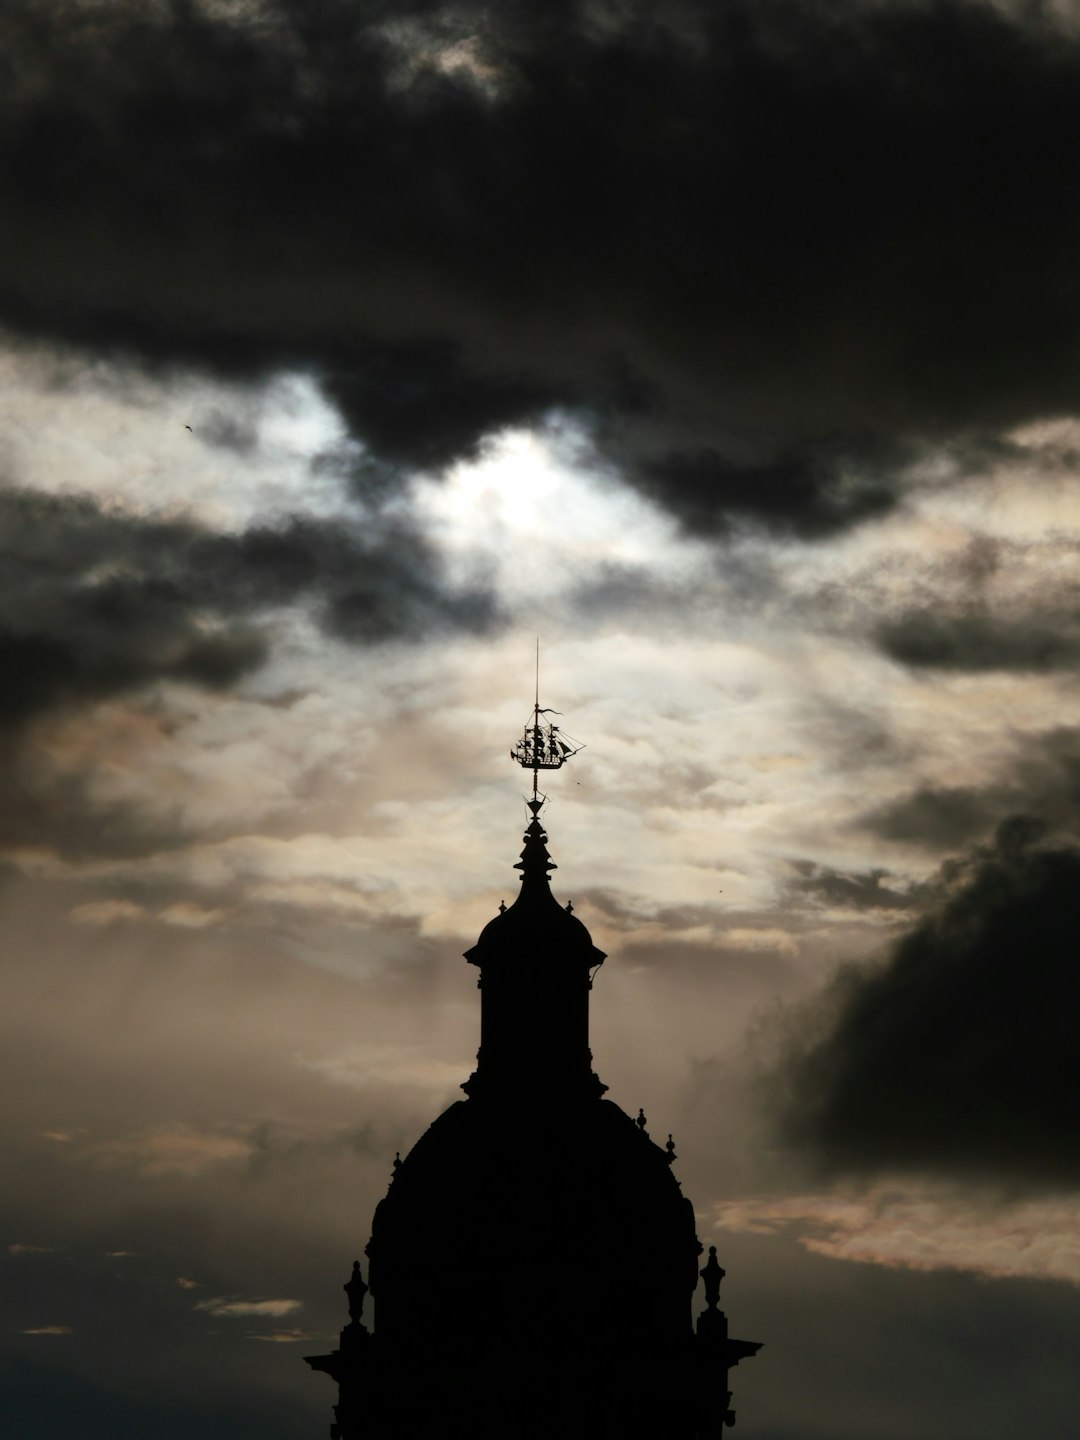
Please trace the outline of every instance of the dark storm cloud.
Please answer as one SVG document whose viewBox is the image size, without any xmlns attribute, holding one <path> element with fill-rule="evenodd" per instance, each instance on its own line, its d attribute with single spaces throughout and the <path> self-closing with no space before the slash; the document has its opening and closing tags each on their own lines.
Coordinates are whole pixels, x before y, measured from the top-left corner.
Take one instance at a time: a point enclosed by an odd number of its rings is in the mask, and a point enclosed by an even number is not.
<svg viewBox="0 0 1080 1440">
<path fill-rule="evenodd" d="M 992 843 L 943 868 L 938 881 L 943 899 L 894 946 L 886 965 L 876 970 L 850 970 L 839 977 L 824 1007 L 824 1031 L 792 1061 L 788 1074 L 791 1088 L 784 1115 L 787 1131 L 833 1171 L 918 1171 L 1051 1186 L 1074 1186 L 1080 1179 L 1080 1159 L 1074 1139 L 1080 1104 L 1080 1070 L 1076 1063 L 1075 1018 L 1080 1000 L 1080 972 L 1076 960 L 1076 937 L 1080 920 L 1080 848 L 1048 833 L 1043 822 L 1018 815 L 1000 825 Z"/>
<path fill-rule="evenodd" d="M 813 537 L 883 511 L 894 497 L 894 473 L 930 438 L 989 435 L 1026 417 L 1070 409 L 1078 392 L 1080 299 L 1072 278 L 1080 230 L 1080 47 L 1031 5 L 1017 18 L 980 3 L 860 5 L 796 3 L 608 7 L 584 4 L 484 7 L 279 1 L 222 11 L 190 5 L 46 6 L 26 0 L 5 7 L 0 115 L 0 315 L 14 331 L 140 354 L 148 364 L 198 363 L 235 376 L 309 366 L 384 465 L 435 468 L 472 451 L 492 430 L 560 409 L 578 416 L 617 469 L 692 525 L 713 532 L 737 514 Z"/>
<path fill-rule="evenodd" d="M 230 685 L 264 661 L 267 646 L 257 622 L 269 608 L 309 598 L 326 629 L 341 638 L 366 642 L 400 638 L 441 625 L 481 629 L 492 620 L 490 601 L 481 593 L 451 594 L 444 588 L 437 561 L 421 538 L 397 522 L 373 519 L 366 525 L 292 519 L 233 535 L 212 533 L 185 522 L 143 520 L 101 509 L 88 500 L 50 497 L 0 490 L 0 656 L 5 674 L 0 723 L 12 727 L 55 705 L 132 691 L 158 680 L 182 680 L 213 689 Z"/>
<path fill-rule="evenodd" d="M 1026 618 L 1003 617 L 973 610 L 951 615 L 925 609 L 913 611 L 882 624 L 877 633 L 878 644 L 888 656 L 911 667 L 969 672 L 1004 670 L 1033 673 L 1075 669 L 1080 658 L 1080 618 L 1075 614 Z"/>
<path fill-rule="evenodd" d="M 882 838 L 946 851 L 982 838 L 1011 813 L 1034 812 L 1058 828 L 1080 835 L 1080 729 L 1063 726 L 1022 739 L 1012 759 L 984 786 L 920 786 L 911 793 L 865 814 L 860 823 Z"/>
<path fill-rule="evenodd" d="M 808 538 L 824 535 L 888 511 L 896 502 L 896 491 L 888 473 L 904 467 L 898 454 L 892 467 L 873 465 L 867 456 L 851 456 L 823 447 L 790 452 L 774 459 L 740 464 L 714 449 L 673 454 L 641 464 L 634 473 L 635 483 L 674 513 L 690 531 L 709 533 L 725 529 L 731 511 L 792 530 Z"/>
</svg>

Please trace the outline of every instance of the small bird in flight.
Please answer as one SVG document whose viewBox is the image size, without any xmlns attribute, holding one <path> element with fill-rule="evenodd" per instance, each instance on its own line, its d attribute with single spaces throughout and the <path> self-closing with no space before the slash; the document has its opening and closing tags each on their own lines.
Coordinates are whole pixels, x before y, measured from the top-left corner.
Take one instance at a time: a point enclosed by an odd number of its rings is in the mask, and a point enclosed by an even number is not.
<svg viewBox="0 0 1080 1440">
<path fill-rule="evenodd" d="M 188 430 L 188 431 L 192 431 L 192 427 L 191 426 L 186 424 L 184 428 Z"/>
</svg>

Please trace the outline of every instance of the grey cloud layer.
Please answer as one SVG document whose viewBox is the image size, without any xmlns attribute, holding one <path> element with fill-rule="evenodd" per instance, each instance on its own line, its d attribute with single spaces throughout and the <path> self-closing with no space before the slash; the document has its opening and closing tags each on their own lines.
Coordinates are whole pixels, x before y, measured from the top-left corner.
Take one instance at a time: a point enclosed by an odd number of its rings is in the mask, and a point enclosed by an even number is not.
<svg viewBox="0 0 1080 1440">
<path fill-rule="evenodd" d="M 859 873 L 847 873 L 807 860 L 793 862 L 797 875 L 791 886 L 793 892 L 829 905 L 846 909 L 900 911 L 912 909 L 918 904 L 919 891 L 896 889 L 885 883 L 891 876 L 886 869 L 874 869 Z"/>
<path fill-rule="evenodd" d="M 150 363 L 197 362 L 236 375 L 310 365 L 385 466 L 436 467 L 472 451 L 487 432 L 561 408 L 579 415 L 620 470 L 694 527 L 716 530 L 734 513 L 814 536 L 880 512 L 894 500 L 893 476 L 930 436 L 977 434 L 1074 404 L 1080 312 L 1071 279 L 1080 226 L 1080 160 L 1070 138 L 1080 121 L 1080 47 L 1029 5 L 1020 20 L 988 5 L 674 4 L 658 19 L 642 6 L 505 5 L 496 13 L 467 7 L 269 3 L 224 14 L 195 6 L 41 6 L 25 1 L 5 9 L 0 165 L 6 212 L 0 239 L 0 315 L 12 328 L 92 347 L 128 347 Z"/>
<path fill-rule="evenodd" d="M 1080 731 L 1069 725 L 1020 738 L 1013 757 L 982 785 L 951 786 L 927 784 L 862 816 L 862 824 L 880 838 L 941 851 L 954 849 L 987 836 L 1000 823 L 1014 813 L 1031 813 L 1076 836 L 1080 827 Z"/>
<path fill-rule="evenodd" d="M 1074 669 L 1080 659 L 1080 614 L 1059 611 L 1022 617 L 1002 617 L 974 609 L 948 614 L 927 609 L 910 611 L 881 625 L 876 638 L 887 655 L 911 667 L 962 672 L 977 672 L 996 669 L 1035 673 Z"/>
<path fill-rule="evenodd" d="M 92 796 L 93 772 L 86 759 L 66 762 L 41 746 L 44 725 L 104 698 L 142 696 L 148 722 L 165 736 L 172 722 L 153 694 L 159 682 L 179 682 L 215 692 L 231 688 L 265 663 L 275 637 L 274 613 L 288 604 L 307 608 L 327 635 L 350 643 L 369 645 L 446 632 L 484 633 L 498 622 L 494 601 L 482 590 L 452 590 L 430 545 L 405 522 L 378 515 L 337 521 L 292 517 L 232 534 L 209 531 L 189 522 L 143 518 L 104 508 L 88 498 L 60 498 L 0 489 L 0 660 L 6 678 L 0 703 L 0 846 L 40 846 L 69 857 L 130 856 L 183 844 L 188 829 L 176 819 L 142 813 L 132 798 Z"/>
<path fill-rule="evenodd" d="M 54 499 L 27 492 L 0 491 L 0 653 L 8 679 L 0 706 L 0 721 L 12 726 L 56 704 L 130 691 L 158 679 L 179 679 L 214 688 L 229 685 L 263 662 L 267 643 L 257 624 L 263 612 L 292 601 L 311 600 L 327 631 L 344 639 L 373 643 L 445 626 L 482 629 L 493 621 L 492 604 L 483 593 L 453 594 L 444 587 L 437 558 L 419 536 L 397 522 L 335 523 L 295 518 L 232 535 L 216 534 L 186 523 L 143 520 L 103 509 L 90 500 Z"/>
</svg>

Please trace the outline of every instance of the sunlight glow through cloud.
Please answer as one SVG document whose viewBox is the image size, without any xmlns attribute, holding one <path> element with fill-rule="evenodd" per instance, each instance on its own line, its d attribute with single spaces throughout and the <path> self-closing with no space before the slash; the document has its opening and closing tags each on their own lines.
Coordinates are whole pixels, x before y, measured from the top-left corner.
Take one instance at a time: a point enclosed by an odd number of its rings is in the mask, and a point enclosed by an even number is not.
<svg viewBox="0 0 1080 1440">
<path fill-rule="evenodd" d="M 712 559 L 707 545 L 678 536 L 675 522 L 647 501 L 585 469 L 571 468 L 565 454 L 586 455 L 585 445 L 554 444 L 543 432 L 509 429 L 490 441 L 478 461 L 455 464 L 444 479 L 417 481 L 414 491 L 417 512 L 447 556 L 452 578 L 460 585 L 491 577 L 500 595 L 513 606 L 550 601 L 570 586 L 609 567 L 625 567 L 684 584 L 706 575 Z"/>
</svg>

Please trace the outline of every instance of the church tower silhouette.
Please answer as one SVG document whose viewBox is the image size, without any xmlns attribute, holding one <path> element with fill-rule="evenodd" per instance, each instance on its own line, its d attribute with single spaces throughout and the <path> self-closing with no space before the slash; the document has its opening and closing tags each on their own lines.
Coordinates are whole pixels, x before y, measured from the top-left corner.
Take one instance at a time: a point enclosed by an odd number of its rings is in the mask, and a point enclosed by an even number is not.
<svg viewBox="0 0 1080 1440">
<path fill-rule="evenodd" d="M 358 1261 L 346 1286 L 350 1314 L 335 1352 L 306 1359 L 340 1387 L 331 1440 L 616 1440 L 697 1440 L 734 1424 L 727 1370 L 761 1348 L 759 1343 L 732 1339 L 718 1300 L 722 1270 L 713 1247 L 702 1270 L 706 1307 L 693 1327 L 690 1313 L 701 1251 L 693 1210 L 673 1174 L 674 1142 L 659 1147 L 649 1136 L 643 1112 L 634 1120 L 610 1100 L 593 1069 L 587 1028 L 592 977 L 605 958 L 570 904 L 560 905 L 549 887 L 550 860 L 536 772 L 560 767 L 575 752 L 536 701 L 532 721 L 511 756 L 533 771 L 533 796 L 520 861 L 520 894 L 488 923 L 465 958 L 479 969 L 481 1042 L 475 1071 L 462 1086 L 467 1095 L 439 1116 L 395 1169 L 387 1194 L 376 1209 L 367 1254 L 376 1315 L 372 1331 L 363 1322 L 366 1285 Z"/>
</svg>

